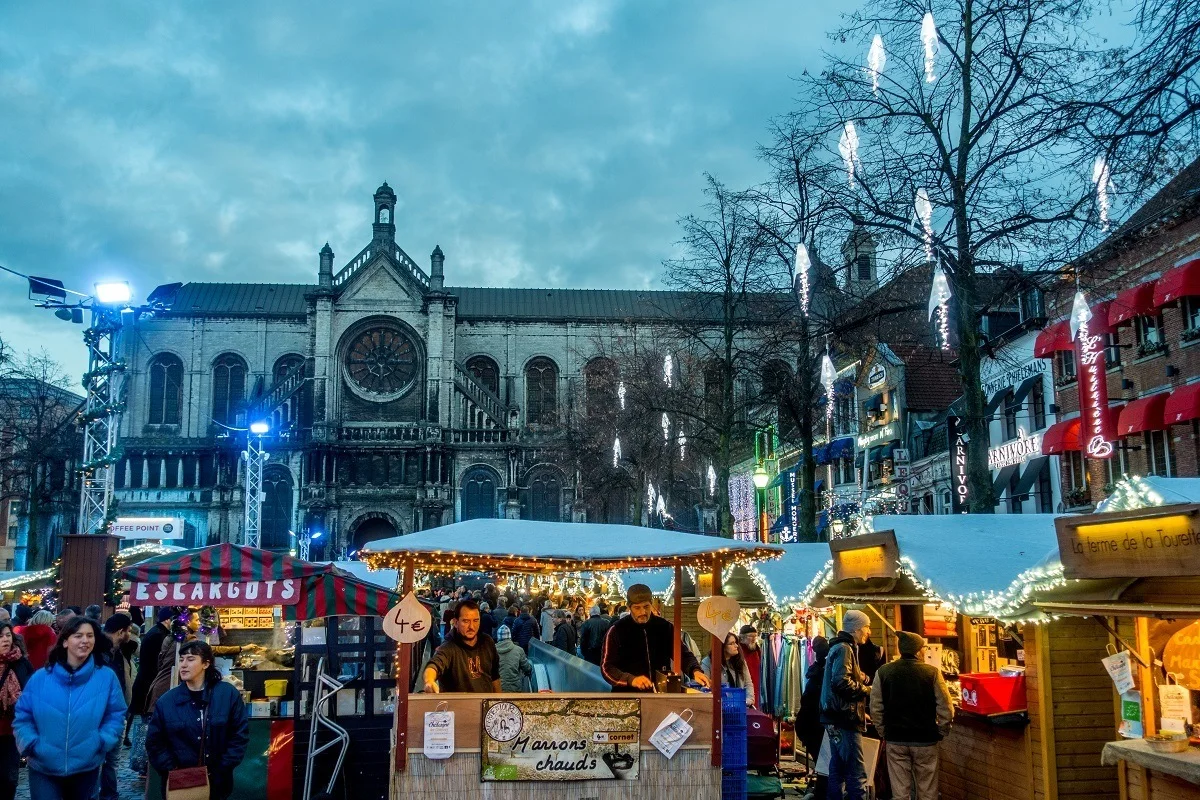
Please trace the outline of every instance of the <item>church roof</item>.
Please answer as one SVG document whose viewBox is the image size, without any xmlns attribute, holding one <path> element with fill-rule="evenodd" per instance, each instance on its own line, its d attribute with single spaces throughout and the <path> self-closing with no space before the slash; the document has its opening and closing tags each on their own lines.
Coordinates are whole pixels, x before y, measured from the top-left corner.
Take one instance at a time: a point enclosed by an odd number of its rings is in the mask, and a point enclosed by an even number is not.
<svg viewBox="0 0 1200 800">
<path fill-rule="evenodd" d="M 583 321 L 655 320 L 688 319 L 696 321 L 717 321 L 720 317 L 720 307 L 716 297 L 684 292 L 640 290 L 483 288 L 476 287 L 447 287 L 445 292 L 458 297 L 457 317 L 469 321 L 504 320 L 548 321 L 566 320 Z M 317 285 L 301 284 L 188 283 L 180 287 L 170 305 L 171 313 L 190 316 L 304 317 L 308 311 L 305 295 L 317 291 Z M 767 309 L 774 304 L 763 302 L 759 311 L 765 320 L 775 316 Z"/>
</svg>

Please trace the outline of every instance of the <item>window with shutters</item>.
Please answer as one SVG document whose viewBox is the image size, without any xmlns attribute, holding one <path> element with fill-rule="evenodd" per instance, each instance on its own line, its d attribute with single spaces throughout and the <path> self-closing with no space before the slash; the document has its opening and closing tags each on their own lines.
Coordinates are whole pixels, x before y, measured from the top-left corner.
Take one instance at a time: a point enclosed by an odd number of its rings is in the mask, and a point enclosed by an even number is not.
<svg viewBox="0 0 1200 800">
<path fill-rule="evenodd" d="M 558 371 L 554 362 L 548 358 L 538 357 L 529 362 L 525 370 L 526 422 L 532 425 L 554 425 L 557 421 L 557 393 Z"/>
<path fill-rule="evenodd" d="M 463 475 L 461 493 L 461 521 L 476 519 L 489 519 L 498 517 L 497 492 L 498 477 L 493 470 L 483 466 L 470 469 Z"/>
<path fill-rule="evenodd" d="M 236 426 L 238 422 L 237 415 L 241 409 L 245 396 L 247 369 L 245 362 L 236 354 L 224 354 L 214 362 L 213 373 L 212 412 L 211 416 L 214 421 L 225 425 Z"/>
<path fill-rule="evenodd" d="M 149 368 L 150 386 L 148 423 L 154 425 L 179 425 L 181 421 L 182 397 L 183 365 L 179 358 L 171 354 L 159 354 L 152 359 Z"/>
</svg>

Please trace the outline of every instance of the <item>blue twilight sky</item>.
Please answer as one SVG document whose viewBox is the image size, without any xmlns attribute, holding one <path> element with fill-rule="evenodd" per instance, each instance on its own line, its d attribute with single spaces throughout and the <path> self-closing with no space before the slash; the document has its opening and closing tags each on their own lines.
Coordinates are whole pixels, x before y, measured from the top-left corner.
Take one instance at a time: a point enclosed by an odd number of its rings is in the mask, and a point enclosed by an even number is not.
<svg viewBox="0 0 1200 800">
<path fill-rule="evenodd" d="M 397 240 L 425 268 L 435 243 L 445 250 L 447 283 L 454 285 L 613 287 L 657 286 L 663 259 L 672 256 L 678 216 L 698 210 L 704 170 L 739 188 L 763 179 L 754 153 L 770 117 L 789 110 L 801 71 L 818 68 L 827 32 L 852 5 L 806 0 L 671 2 L 664 0 L 533 0 L 333 3 L 329 2 L 3 3 L 0 17 L 0 264 L 22 272 L 57 277 L 82 290 L 103 278 L 129 278 L 139 299 L 158 284 L 174 281 L 315 282 L 318 249 L 328 240 L 341 268 L 370 238 L 371 194 L 385 178 L 398 193 Z M 86 365 L 79 329 L 29 306 L 23 281 L 1 274 L 0 337 L 18 349 L 46 347 L 75 374 Z"/>
</svg>

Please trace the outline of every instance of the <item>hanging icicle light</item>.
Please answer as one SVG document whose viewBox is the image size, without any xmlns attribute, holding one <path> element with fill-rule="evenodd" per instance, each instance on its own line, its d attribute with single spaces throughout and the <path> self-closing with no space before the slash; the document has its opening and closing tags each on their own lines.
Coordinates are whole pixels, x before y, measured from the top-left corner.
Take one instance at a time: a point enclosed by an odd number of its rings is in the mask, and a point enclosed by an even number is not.
<svg viewBox="0 0 1200 800">
<path fill-rule="evenodd" d="M 707 468 L 708 490 L 710 497 L 715 495 L 717 477 L 715 469 L 713 465 L 710 462 Z"/>
<path fill-rule="evenodd" d="M 617 394 L 619 402 L 620 410 L 624 411 L 626 405 L 625 403 L 627 390 L 623 381 L 620 381 L 617 390 Z"/>
<path fill-rule="evenodd" d="M 686 457 L 686 452 L 687 438 L 685 433 L 681 430 L 679 434 L 679 440 L 680 458 L 682 462 Z"/>
<path fill-rule="evenodd" d="M 659 494 L 657 501 L 656 510 L 660 517 L 668 517 L 665 501 L 663 495 Z"/>
<path fill-rule="evenodd" d="M 1085 296 L 1082 291 L 1077 291 L 1074 297 L 1069 323 L 1072 342 L 1076 340 L 1081 326 L 1086 329 L 1086 325 L 1093 316 Z"/>
<path fill-rule="evenodd" d="M 938 35 L 932 12 L 926 12 L 922 21 L 921 32 L 921 39 L 924 50 L 924 65 L 926 82 L 931 83 L 935 81 L 935 59 L 939 48 Z"/>
<path fill-rule="evenodd" d="M 871 75 L 872 80 L 873 92 L 878 93 L 879 79 L 883 72 L 886 61 L 886 54 L 882 38 L 878 33 L 873 38 L 869 51 L 867 60 L 868 66 L 868 71 Z"/>
<path fill-rule="evenodd" d="M 917 216 L 922 228 L 926 261 L 933 261 L 933 255 L 932 206 L 927 191 L 923 188 L 918 188 L 916 194 L 914 205 Z"/>
<path fill-rule="evenodd" d="M 827 419 L 832 419 L 834 406 L 834 385 L 836 381 L 836 369 L 827 351 L 822 358 L 820 374 L 820 382 L 825 387 L 826 401 L 826 407 Z"/>
<path fill-rule="evenodd" d="M 664 381 L 668 389 L 672 387 L 673 360 L 671 355 L 667 354 L 664 358 L 663 367 Z"/>
<path fill-rule="evenodd" d="M 619 467 L 619 463 L 622 455 L 621 446 L 619 435 L 614 439 L 613 448 L 613 467 L 615 468 Z"/>
<path fill-rule="evenodd" d="M 1096 187 L 1097 199 L 1100 220 L 1103 230 L 1107 231 L 1109 227 L 1110 193 L 1112 189 L 1111 172 L 1103 155 L 1097 157 L 1094 163 L 1092 180 Z"/>
<path fill-rule="evenodd" d="M 653 510 L 657 496 L 657 493 L 653 484 L 648 482 L 647 499 L 647 509 Z"/>
<path fill-rule="evenodd" d="M 661 425 L 665 442 L 669 442 L 670 421 L 666 412 L 663 412 L 661 420 Z"/>
<path fill-rule="evenodd" d="M 935 311 L 938 316 L 938 329 L 941 342 L 941 349 L 946 350 L 950 349 L 949 338 L 949 315 L 948 302 L 952 295 L 947 277 L 940 265 L 935 265 L 931 290 L 928 302 L 928 314 L 931 321 Z"/>
<path fill-rule="evenodd" d="M 858 153 L 859 145 L 859 137 L 853 120 L 844 123 L 843 131 L 839 140 L 839 151 L 847 171 L 849 185 L 852 190 L 855 186 L 855 178 L 856 172 L 861 166 Z"/>
<path fill-rule="evenodd" d="M 810 277 L 811 261 L 805 244 L 802 242 L 797 245 L 795 265 L 795 288 L 802 314 L 808 317 L 810 292 Z"/>
</svg>

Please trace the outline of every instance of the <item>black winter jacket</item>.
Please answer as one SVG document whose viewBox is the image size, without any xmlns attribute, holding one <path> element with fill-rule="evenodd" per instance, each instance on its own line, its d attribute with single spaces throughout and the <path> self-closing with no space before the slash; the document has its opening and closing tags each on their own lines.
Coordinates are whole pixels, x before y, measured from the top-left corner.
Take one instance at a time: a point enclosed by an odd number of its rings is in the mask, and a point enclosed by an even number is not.
<svg viewBox="0 0 1200 800">
<path fill-rule="evenodd" d="M 577 639 L 576 632 L 570 620 L 564 620 L 556 625 L 554 633 L 553 642 L 554 646 L 563 651 L 571 655 L 576 655 L 576 649 Z"/>
<path fill-rule="evenodd" d="M 512 637 L 522 649 L 528 652 L 529 646 L 529 641 L 534 638 L 539 638 L 541 633 L 539 624 L 531 615 L 522 613 L 512 625 Z"/>
<path fill-rule="evenodd" d="M 146 753 L 150 764 L 163 775 L 164 787 L 166 773 L 175 769 L 201 765 L 201 734 L 203 729 L 205 743 L 203 761 L 209 772 L 212 798 L 218 800 L 228 797 L 233 787 L 233 771 L 244 759 L 249 739 L 249 730 L 247 710 L 240 694 L 234 686 L 223 681 L 211 681 L 204 688 L 204 698 L 200 705 L 194 703 L 188 686 L 182 683 L 162 696 L 155 705 L 146 734 Z"/>
<path fill-rule="evenodd" d="M 161 624 L 155 624 L 153 628 L 142 637 L 137 671 L 133 683 L 130 713 L 137 715 L 144 715 L 148 713 L 148 699 L 150 690 L 158 671 L 159 655 L 169 631 Z"/>
<path fill-rule="evenodd" d="M 866 732 L 866 705 L 870 692 L 858 662 L 857 647 L 850 634 L 840 631 L 830 642 L 821 697 L 821 723 L 844 729 Z"/>
<path fill-rule="evenodd" d="M 638 691 L 631 686 L 633 678 L 641 675 L 653 680 L 655 671 L 672 672 L 673 653 L 675 634 L 673 623 L 653 614 L 645 625 L 640 625 L 630 616 L 621 618 L 610 627 L 605 638 L 601 667 L 603 675 L 613 687 L 614 692 Z M 682 672 L 685 678 L 691 679 L 694 673 L 700 670 L 699 662 L 685 645 L 681 645 Z"/>
<path fill-rule="evenodd" d="M 584 623 L 580 631 L 580 649 L 583 658 L 591 663 L 599 665 L 601 661 L 605 636 L 613 621 L 609 617 L 602 615 L 590 616 Z"/>
<path fill-rule="evenodd" d="M 821 723 L 821 699 L 826 659 L 821 659 L 814 662 L 808 667 L 805 677 L 806 681 L 801 697 L 800 707 L 796 717 L 795 728 L 797 736 L 807 749 L 819 750 L 824 729 Z"/>
</svg>

